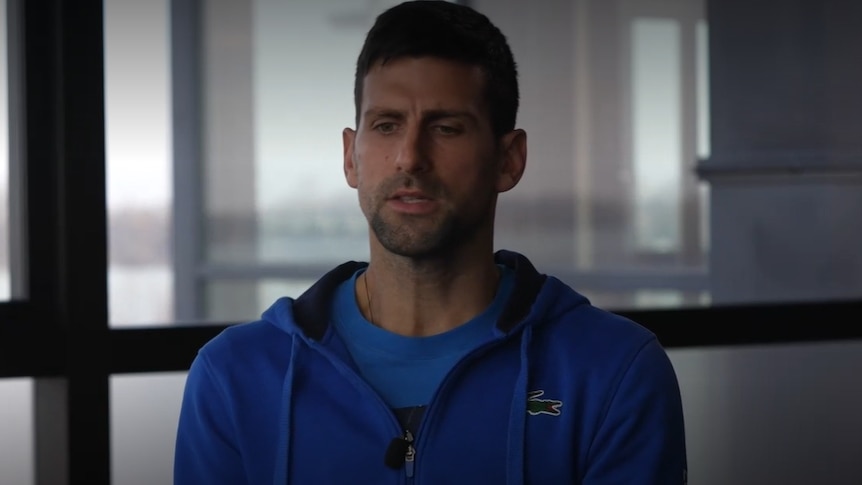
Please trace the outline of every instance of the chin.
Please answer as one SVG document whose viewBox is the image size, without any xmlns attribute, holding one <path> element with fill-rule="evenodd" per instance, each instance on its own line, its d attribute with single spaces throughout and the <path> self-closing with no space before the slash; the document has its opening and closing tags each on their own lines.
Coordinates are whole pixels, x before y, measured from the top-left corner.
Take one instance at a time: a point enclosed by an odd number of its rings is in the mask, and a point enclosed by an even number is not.
<svg viewBox="0 0 862 485">
<path fill-rule="evenodd" d="M 398 241 L 388 240 L 380 240 L 381 246 L 390 253 L 403 257 L 413 259 L 435 259 L 451 252 L 455 245 L 451 243 L 448 244 L 441 241 L 427 240 Z"/>
<path fill-rule="evenodd" d="M 370 221 L 370 228 L 380 245 L 388 252 L 402 257 L 420 260 L 425 259 L 438 259 L 455 253 L 459 248 L 469 245 L 470 240 L 476 237 L 482 223 L 468 224 L 456 217 L 445 217 L 434 220 L 427 219 L 423 220 L 393 221 L 389 218 L 384 218 L 378 213 Z"/>
</svg>

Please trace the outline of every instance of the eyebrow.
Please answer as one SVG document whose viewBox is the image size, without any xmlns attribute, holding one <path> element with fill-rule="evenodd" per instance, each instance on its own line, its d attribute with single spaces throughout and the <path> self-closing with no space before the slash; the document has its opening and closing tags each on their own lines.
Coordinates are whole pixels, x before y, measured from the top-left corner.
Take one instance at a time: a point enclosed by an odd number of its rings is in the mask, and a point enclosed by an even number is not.
<svg viewBox="0 0 862 485">
<path fill-rule="evenodd" d="M 449 118 L 456 118 L 465 119 L 474 123 L 478 121 L 476 117 L 472 112 L 464 110 L 434 109 L 436 110 L 429 110 L 424 112 L 422 117 L 425 122 Z M 400 120 L 406 117 L 404 112 L 399 110 L 380 108 L 370 108 L 363 113 L 364 118 L 378 117 L 379 118 L 391 118 Z"/>
</svg>

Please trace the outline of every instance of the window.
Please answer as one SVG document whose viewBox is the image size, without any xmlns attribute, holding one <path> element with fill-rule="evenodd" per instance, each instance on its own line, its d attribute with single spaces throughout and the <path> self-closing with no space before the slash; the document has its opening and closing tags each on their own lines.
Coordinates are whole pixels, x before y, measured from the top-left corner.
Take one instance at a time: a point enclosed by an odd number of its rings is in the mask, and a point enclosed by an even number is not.
<svg viewBox="0 0 862 485">
<path fill-rule="evenodd" d="M 109 219 L 109 307 L 110 321 L 117 326 L 173 321 L 173 300 L 170 235 L 172 191 L 171 182 L 171 129 L 169 1 L 110 0 L 104 2 L 105 74 L 105 125 L 108 215 Z"/>
<path fill-rule="evenodd" d="M 108 197 L 110 216 L 110 311 L 112 325 L 152 325 L 176 321 L 239 321 L 257 318 L 276 296 L 297 296 L 325 271 L 343 260 L 367 258 L 366 223 L 341 173 L 341 128 L 353 125 L 352 73 L 362 38 L 378 12 L 397 2 L 324 2 L 226 1 L 154 3 L 112 0 L 105 4 Z M 680 49 L 700 17 L 654 19 L 625 12 L 612 18 L 588 7 L 582 31 L 572 34 L 570 22 L 546 25 L 536 21 L 507 31 L 521 64 L 523 99 L 521 123 L 531 135 L 531 161 L 523 184 L 501 198 L 498 246 L 524 251 L 544 270 L 553 271 L 588 295 L 598 305 L 619 308 L 692 305 L 709 301 L 702 228 L 708 227 L 693 170 L 695 146 L 704 129 L 687 117 L 705 118 L 696 69 L 705 64 L 705 48 L 690 52 Z M 546 76 L 560 60 L 534 54 L 562 44 L 568 72 L 563 76 Z M 497 4 L 478 2 L 475 6 L 503 24 L 513 19 Z M 561 4 L 528 14 L 564 18 L 568 6 Z M 332 40 L 301 49 L 312 37 Z"/>
<path fill-rule="evenodd" d="M 709 303 L 710 277 L 708 265 L 708 212 L 704 210 L 708 193 L 694 171 L 699 149 L 708 149 L 699 142 L 708 135 L 709 108 L 704 90 L 707 60 L 705 38 L 697 39 L 697 25 L 705 25 L 702 2 L 668 0 L 644 2 L 622 0 L 611 2 L 583 0 L 524 10 L 508 9 L 496 2 L 474 2 L 508 32 L 517 58 L 521 59 L 522 102 L 521 123 L 530 135 L 530 158 L 523 184 L 502 198 L 498 223 L 499 245 L 513 247 L 530 255 L 541 269 L 556 274 L 600 306 L 613 309 L 647 309 L 700 306 Z"/>
<path fill-rule="evenodd" d="M 211 5 L 204 18 L 204 65 L 202 69 L 206 95 L 202 101 L 203 117 L 201 193 L 203 223 L 200 236 L 177 240 L 177 244 L 188 245 L 200 240 L 202 257 L 195 268 L 176 266 L 179 273 L 203 272 L 205 277 L 190 283 L 192 288 L 178 305 L 179 319 L 255 319 L 272 301 L 274 294 L 297 296 L 329 267 L 345 259 L 362 259 L 367 252 L 364 220 L 342 175 L 340 131 L 353 122 L 352 93 L 353 66 L 362 37 L 384 1 L 367 5 L 349 1 L 292 3 L 259 1 Z M 309 37 L 329 39 L 308 49 L 284 47 L 304 45 Z"/>
<path fill-rule="evenodd" d="M 678 253 L 681 248 L 681 208 L 682 148 L 681 96 L 680 27 L 677 21 L 667 19 L 636 18 L 631 25 L 631 50 L 632 172 L 634 190 L 633 245 L 636 251 L 653 252 L 661 254 Z"/>
<path fill-rule="evenodd" d="M 177 423 L 185 378 L 185 372 L 152 374 L 116 375 L 111 377 L 111 437 L 112 483 L 124 485 L 172 484 L 173 454 Z"/>
<path fill-rule="evenodd" d="M 2 21 L 0 25 L 0 74 L 0 300 L 8 300 L 11 296 L 10 245 L 12 238 L 10 224 L 10 186 L 9 181 L 10 177 L 9 142 L 9 125 L 8 88 L 7 35 L 6 22 Z M 5 0 L 0 0 L 0 18 L 7 19 Z"/>
<path fill-rule="evenodd" d="M 0 134 L 12 154 L 0 161 L 2 200 L 0 243 L 5 245 L 7 293 L 0 305 L 0 476 L 17 484 L 60 483 L 65 473 L 73 483 L 158 483 L 169 480 L 172 442 L 184 374 L 200 345 L 233 322 L 254 317 L 279 295 L 297 295 L 335 262 L 364 255 L 364 226 L 349 190 L 340 185 L 338 130 L 352 122 L 349 72 L 326 70 L 354 56 L 348 53 L 284 54 L 301 70 L 275 64 L 274 42 L 325 38 L 354 43 L 386 1 L 293 3 L 290 11 L 274 2 L 168 0 L 158 3 L 118 0 L 45 3 L 0 0 L 7 13 L 8 56 L 1 97 L 13 121 Z M 809 21 L 802 9 L 789 9 L 784 23 L 761 23 L 737 12 L 769 14 L 769 8 L 745 2 L 715 2 L 709 35 L 716 45 L 707 84 L 707 27 L 700 3 L 687 0 L 577 0 L 534 8 L 521 0 L 471 1 L 508 32 L 522 67 L 524 107 L 520 123 L 531 132 L 531 167 L 521 186 L 501 200 L 500 246 L 521 250 L 605 307 L 649 309 L 623 312 L 655 331 L 679 367 L 692 453 L 692 476 L 710 476 L 716 483 L 765 482 L 834 475 L 858 483 L 859 433 L 849 433 L 834 454 L 835 430 L 858 429 L 861 393 L 851 385 L 860 355 L 857 342 L 796 347 L 779 344 L 860 339 L 860 310 L 858 157 L 846 157 L 842 170 L 783 179 L 769 186 L 705 187 L 693 174 L 692 163 L 727 148 L 727 137 L 751 137 L 795 155 L 801 146 L 787 141 L 786 118 L 827 155 L 858 154 L 859 99 L 858 32 L 842 21 L 850 11 L 835 7 Z M 637 200 L 651 189 L 647 128 L 678 135 L 680 153 L 658 157 L 663 180 L 673 184 L 661 205 L 667 214 L 645 211 Z M 712 421 L 710 406 L 767 427 L 761 437 L 807 432 L 804 445 L 785 439 L 779 453 L 727 423 Z M 677 101 L 680 111 L 644 127 L 645 81 Z M 102 132 L 108 165 L 109 240 L 103 236 Z M 774 222 L 775 207 L 786 209 L 781 224 L 737 230 L 739 217 L 758 210 L 756 222 Z M 759 304 L 724 307 L 718 290 L 745 294 Z M 780 87 L 786 99 L 746 91 L 753 81 Z M 106 314 L 106 241 L 110 241 L 110 330 Z M 721 173 L 736 181 L 769 157 Z M 852 302 L 797 303 L 812 298 L 851 296 Z M 786 456 L 810 456 L 812 448 L 827 452 L 787 467 Z M 319 111 L 304 112 L 303 100 L 317 94 Z M 332 141 L 314 141 L 310 132 L 333 130 Z M 788 294 L 785 278 L 809 283 Z M 655 53 L 648 46 L 663 48 L 661 63 L 644 62 Z M 740 32 L 769 42 L 735 42 Z M 644 220 L 666 220 L 660 232 Z M 738 467 L 739 458 L 767 466 Z M 787 254 L 800 256 L 797 265 L 785 265 Z M 714 453 L 716 429 L 724 452 Z M 736 278 L 740 266 L 753 278 Z M 33 169 L 40 177 L 19 177 Z M 292 31 L 273 33 L 276 24 Z"/>
<path fill-rule="evenodd" d="M 319 276 L 338 262 L 367 257 L 366 224 L 341 174 L 341 129 L 353 123 L 352 93 L 353 65 L 362 37 L 378 12 L 395 2 L 326 2 L 286 3 L 266 0 L 151 3 L 113 0 L 106 5 L 109 196 L 111 215 L 111 320 L 114 325 L 253 320 L 278 296 L 297 296 Z M 597 2 L 584 0 L 525 10 L 514 0 L 499 2 L 473 2 L 506 30 L 521 67 L 522 105 L 520 124 L 530 132 L 530 162 L 522 185 L 501 197 L 497 226 L 498 246 L 526 252 L 541 270 L 552 272 L 588 296 L 596 305 L 613 309 L 646 309 L 699 306 L 711 303 L 716 283 L 710 268 L 710 189 L 695 171 L 699 160 L 710 158 L 708 32 L 703 3 L 679 0 Z M 302 49 L 311 37 L 332 40 Z M 143 96 L 137 82 L 149 86 Z"/>
<path fill-rule="evenodd" d="M 110 318 L 113 326 L 151 325 L 175 321 L 254 319 L 277 295 L 297 295 L 329 266 L 346 258 L 360 259 L 368 251 L 363 219 L 340 173 L 340 129 L 352 123 L 352 67 L 361 39 L 377 11 L 397 2 L 362 5 L 351 2 L 309 2 L 303 6 L 270 1 L 244 2 L 207 1 L 195 10 L 193 2 L 136 2 L 129 0 L 112 0 L 105 3 L 106 138 L 110 224 Z M 334 40 L 310 50 L 284 49 L 284 45 L 302 45 L 309 36 Z"/>
<path fill-rule="evenodd" d="M 34 460 L 33 453 L 34 445 L 33 418 L 32 379 L 26 378 L 15 378 L 13 379 L 0 379 L 0 442 L 0 475 L 5 483 L 24 485 L 34 484 L 33 467 Z"/>
</svg>

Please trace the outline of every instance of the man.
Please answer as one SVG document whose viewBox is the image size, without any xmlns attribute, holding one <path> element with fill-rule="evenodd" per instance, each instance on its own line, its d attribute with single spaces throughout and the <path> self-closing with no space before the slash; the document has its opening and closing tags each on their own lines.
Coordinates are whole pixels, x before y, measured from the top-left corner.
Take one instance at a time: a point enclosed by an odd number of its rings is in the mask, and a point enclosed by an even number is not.
<svg viewBox="0 0 862 485">
<path fill-rule="evenodd" d="M 467 7 L 441 1 L 414 1 L 395 6 L 377 17 L 358 58 L 355 81 L 356 127 L 343 132 L 345 178 L 356 193 L 369 225 L 369 263 L 346 262 L 331 271 L 299 298 L 281 298 L 255 322 L 230 327 L 202 348 L 190 369 L 179 423 L 175 461 L 175 484 L 574 484 L 680 484 L 685 482 L 686 456 L 679 389 L 672 366 L 655 336 L 637 324 L 596 308 L 556 278 L 538 273 L 524 255 L 492 249 L 496 197 L 516 186 L 525 170 L 527 146 L 526 132 L 515 128 L 518 99 L 517 69 L 504 35 L 485 17 Z"/>
</svg>

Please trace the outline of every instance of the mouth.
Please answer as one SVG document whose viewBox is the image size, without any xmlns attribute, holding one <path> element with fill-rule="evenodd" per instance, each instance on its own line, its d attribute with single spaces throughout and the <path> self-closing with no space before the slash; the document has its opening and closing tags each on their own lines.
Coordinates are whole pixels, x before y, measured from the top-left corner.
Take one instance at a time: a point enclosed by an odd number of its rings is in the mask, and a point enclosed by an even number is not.
<svg viewBox="0 0 862 485">
<path fill-rule="evenodd" d="M 416 204 L 420 203 L 429 202 L 433 200 L 433 198 L 424 193 L 409 191 L 411 192 L 404 191 L 400 191 L 393 194 L 390 198 L 390 200 L 394 200 L 409 204 Z"/>
<path fill-rule="evenodd" d="M 425 215 L 432 213 L 436 210 L 438 205 L 433 197 L 423 192 L 412 190 L 401 190 L 394 193 L 388 199 L 388 204 L 397 212 L 414 216 Z"/>
<path fill-rule="evenodd" d="M 416 204 L 428 202 L 432 199 L 421 197 L 405 196 L 403 197 L 398 197 L 393 199 L 409 204 Z"/>
</svg>

